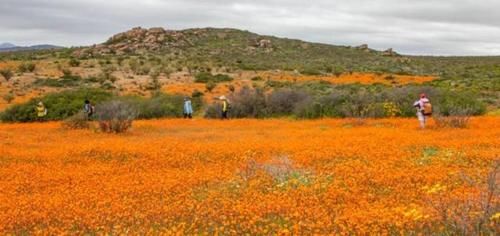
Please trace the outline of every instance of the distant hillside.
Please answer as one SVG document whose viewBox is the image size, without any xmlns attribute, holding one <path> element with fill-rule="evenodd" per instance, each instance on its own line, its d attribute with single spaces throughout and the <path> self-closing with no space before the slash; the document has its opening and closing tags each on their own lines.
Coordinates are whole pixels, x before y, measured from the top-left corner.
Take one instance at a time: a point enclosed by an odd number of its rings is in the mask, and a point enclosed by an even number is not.
<svg viewBox="0 0 500 236">
<path fill-rule="evenodd" d="M 43 50 L 52 49 L 59 49 L 63 48 L 63 47 L 52 45 L 44 44 L 40 45 L 26 46 L 17 46 L 13 44 L 9 43 L 2 43 L 4 44 L 0 44 L 0 52 L 6 52 L 25 51 Z"/>
<path fill-rule="evenodd" d="M 138 27 L 111 37 L 107 42 L 89 47 L 78 49 L 72 55 L 79 58 L 115 56 L 131 56 L 135 55 L 150 56 L 163 56 L 187 67 L 206 67 L 210 68 L 222 66 L 247 70 L 268 70 L 277 69 L 291 71 L 296 71 L 306 74 L 320 74 L 354 72 L 376 72 L 400 74 L 425 75 L 432 75 L 457 77 L 470 76 L 465 70 L 473 69 L 477 71 L 487 70 L 495 77 L 500 77 L 500 57 L 422 57 L 401 55 L 391 49 L 384 51 L 371 50 L 368 45 L 353 46 L 340 46 L 307 42 L 300 40 L 261 35 L 242 30 L 209 28 L 189 29 L 176 31 L 159 28 L 146 29 Z"/>
<path fill-rule="evenodd" d="M 366 44 L 359 47 L 347 47 L 305 42 L 304 41 L 260 35 L 246 31 L 231 29 L 219 29 L 213 28 L 191 29 L 177 31 L 160 28 L 145 29 L 141 28 L 135 28 L 126 32 L 117 34 L 111 37 L 107 42 L 76 51 L 74 55 L 81 58 L 100 56 L 119 55 L 146 55 L 150 54 L 163 55 L 170 55 L 180 62 L 188 64 L 198 64 L 195 66 L 210 66 L 220 64 L 231 67 L 252 70 L 281 69 L 286 70 L 296 70 L 312 74 L 327 72 L 355 70 L 357 71 L 376 70 L 376 67 L 364 68 L 364 65 L 373 65 L 380 61 L 391 64 L 408 62 L 408 58 L 401 56 L 390 49 L 384 52 L 369 49 Z"/>
<path fill-rule="evenodd" d="M 12 48 L 16 47 L 16 45 L 9 43 L 1 43 L 0 45 L 0 49 Z"/>
</svg>

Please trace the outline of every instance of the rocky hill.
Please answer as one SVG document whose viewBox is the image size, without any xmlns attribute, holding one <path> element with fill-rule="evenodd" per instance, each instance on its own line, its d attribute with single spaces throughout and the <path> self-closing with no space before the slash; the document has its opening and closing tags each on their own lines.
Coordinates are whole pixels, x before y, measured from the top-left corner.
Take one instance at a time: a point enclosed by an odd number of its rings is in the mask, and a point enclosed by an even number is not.
<svg viewBox="0 0 500 236">
<path fill-rule="evenodd" d="M 75 51 L 74 56 L 81 57 L 89 57 L 103 55 L 145 54 L 163 52 L 173 50 L 187 50 L 191 48 L 197 48 L 205 45 L 206 46 L 210 43 L 214 43 L 214 49 L 208 53 L 211 55 L 218 54 L 223 50 L 228 48 L 244 50 L 244 52 L 251 53 L 261 49 L 265 52 L 272 52 L 274 49 L 273 44 L 273 40 L 266 36 L 261 36 L 249 32 L 232 29 L 219 29 L 209 28 L 184 30 L 178 31 L 161 28 L 154 28 L 146 29 L 138 27 L 125 32 L 117 34 L 111 37 L 104 43 L 85 48 Z M 221 44 L 216 44 L 216 40 L 220 40 Z M 222 43 L 227 41 L 229 44 Z"/>
<path fill-rule="evenodd" d="M 171 55 L 175 56 L 174 60 L 178 60 L 190 64 L 199 64 L 202 60 L 206 64 L 221 64 L 228 67 L 233 67 L 250 70 L 266 70 L 270 69 L 295 70 L 313 74 L 336 71 L 377 71 L 379 66 L 397 68 L 394 72 L 401 72 L 402 68 L 401 63 L 407 63 L 412 60 L 403 56 L 391 49 L 384 51 L 378 51 L 371 49 L 366 44 L 358 47 L 340 46 L 306 42 L 305 41 L 260 35 L 246 31 L 231 29 L 205 28 L 181 30 L 168 30 L 161 28 L 152 28 L 148 29 L 137 27 L 125 32 L 114 35 L 103 43 L 75 50 L 73 56 L 80 58 L 87 58 L 105 56 L 142 55 Z M 423 74 L 418 71 L 408 71 L 409 75 L 414 73 Z"/>
</svg>

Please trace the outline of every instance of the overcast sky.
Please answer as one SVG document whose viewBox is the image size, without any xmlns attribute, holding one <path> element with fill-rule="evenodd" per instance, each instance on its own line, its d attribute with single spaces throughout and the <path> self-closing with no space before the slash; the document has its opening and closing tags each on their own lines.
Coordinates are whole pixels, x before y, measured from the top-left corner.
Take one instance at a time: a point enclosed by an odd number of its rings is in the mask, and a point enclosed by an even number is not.
<svg viewBox="0 0 500 236">
<path fill-rule="evenodd" d="M 248 30 L 257 33 L 339 45 L 356 45 L 367 43 L 373 48 L 380 49 L 393 48 L 399 52 L 411 54 L 456 55 L 500 55 L 500 0 L 257 0 L 58 0 L 0 0 L 0 42 L 10 42 L 18 45 L 51 44 L 66 46 L 89 45 L 105 41 L 109 36 L 136 26 L 151 27 L 160 26 L 169 29 L 180 29 L 198 27 L 228 27 Z"/>
</svg>

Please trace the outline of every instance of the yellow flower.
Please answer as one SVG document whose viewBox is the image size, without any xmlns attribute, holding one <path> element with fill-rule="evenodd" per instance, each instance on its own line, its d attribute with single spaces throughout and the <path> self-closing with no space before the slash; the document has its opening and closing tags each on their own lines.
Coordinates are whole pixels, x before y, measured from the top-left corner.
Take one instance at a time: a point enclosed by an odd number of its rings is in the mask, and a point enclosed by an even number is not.
<svg viewBox="0 0 500 236">
<path fill-rule="evenodd" d="M 498 212 L 496 213 L 490 217 L 490 220 L 495 221 L 496 220 L 500 220 L 500 212 Z"/>
</svg>

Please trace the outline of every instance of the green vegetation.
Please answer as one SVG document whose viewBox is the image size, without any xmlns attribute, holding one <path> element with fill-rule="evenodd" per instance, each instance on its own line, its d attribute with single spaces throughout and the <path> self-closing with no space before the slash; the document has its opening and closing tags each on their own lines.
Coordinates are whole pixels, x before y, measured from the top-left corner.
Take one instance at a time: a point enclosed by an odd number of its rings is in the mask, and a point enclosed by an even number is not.
<svg viewBox="0 0 500 236">
<path fill-rule="evenodd" d="M 79 90 L 70 90 L 58 93 L 54 93 L 46 95 L 40 98 L 35 98 L 26 103 L 12 106 L 0 114 L 0 120 L 4 122 L 27 122 L 36 120 L 35 107 L 39 100 L 43 102 L 48 111 L 46 119 L 49 120 L 60 120 L 65 119 L 75 114 L 79 111 L 82 110 L 85 99 L 88 99 L 95 103 L 99 103 L 110 99 L 114 96 L 106 91 L 91 89 L 81 89 Z"/>
<path fill-rule="evenodd" d="M 203 73 L 198 73 L 195 77 L 195 82 L 202 83 L 207 83 L 211 82 L 215 83 L 232 81 L 233 79 L 233 78 L 227 75 L 221 74 L 212 75 L 211 73 L 205 72 L 201 72 Z"/>
<path fill-rule="evenodd" d="M 13 94 L 10 92 L 6 94 L 3 96 L 3 98 L 6 102 L 10 104 L 14 99 L 15 98 Z"/>
<path fill-rule="evenodd" d="M 183 116 L 183 109 L 184 96 L 178 95 L 172 95 L 161 93 L 156 93 L 150 98 L 135 96 L 118 97 L 106 91 L 94 89 L 82 89 L 78 90 L 70 90 L 57 93 L 49 94 L 43 97 L 33 99 L 26 103 L 12 106 L 0 114 L 0 120 L 4 122 L 28 122 L 36 120 L 35 106 L 41 100 L 48 110 L 46 120 L 62 120 L 67 119 L 68 127 L 78 127 L 82 124 L 81 117 L 78 113 L 82 111 L 84 102 L 88 98 L 96 107 L 96 113 L 99 114 L 100 104 L 107 101 L 112 100 L 119 101 L 125 103 L 134 110 L 134 118 L 145 119 L 163 118 L 166 117 L 177 118 Z M 201 111 L 203 106 L 202 95 L 197 94 L 197 96 L 192 98 L 192 104 L 194 111 Z"/>
<path fill-rule="evenodd" d="M 129 103 L 119 100 L 111 100 L 98 105 L 96 108 L 96 117 L 101 131 L 109 133 L 121 133 L 127 131 L 132 125 L 132 123 L 137 116 L 137 110 Z"/>
<path fill-rule="evenodd" d="M 215 82 L 211 81 L 210 81 L 206 83 L 206 88 L 208 92 L 211 92 L 217 85 Z"/>
<path fill-rule="evenodd" d="M 150 119 L 170 117 L 171 118 L 178 118 L 183 116 L 183 109 L 184 97 L 180 95 L 172 95 L 161 93 L 157 93 L 150 98 L 145 98 L 136 96 L 132 96 L 124 97 L 120 99 L 133 107 L 137 112 L 137 118 L 142 119 Z M 198 112 L 203 105 L 201 97 L 197 97 L 192 99 L 193 110 Z"/>
<path fill-rule="evenodd" d="M 4 77 L 6 81 L 9 81 L 13 75 L 13 72 L 9 69 L 1 69 L 0 71 L 0 75 L 2 75 Z"/>
<path fill-rule="evenodd" d="M 71 67 L 76 67 L 80 66 L 80 61 L 78 59 L 72 58 L 71 58 L 69 62 L 68 62 Z"/>
<path fill-rule="evenodd" d="M 18 67 L 19 72 L 23 73 L 28 72 L 34 72 L 35 68 L 36 70 L 36 65 L 32 62 L 24 62 L 26 63 L 22 63 L 19 67 L 19 69 Z"/>
<path fill-rule="evenodd" d="M 310 119 L 328 117 L 355 117 L 359 118 L 406 117 L 414 117 L 416 112 L 413 104 L 418 94 L 424 92 L 430 97 L 436 116 L 463 116 L 480 115 L 486 112 L 485 104 L 478 100 L 475 93 L 462 93 L 430 87 L 420 86 L 410 86 L 398 88 L 393 88 L 380 85 L 367 86 L 363 85 L 349 85 L 321 87 L 317 91 L 318 87 L 304 86 L 299 86 L 274 90 L 270 93 L 265 93 L 261 88 L 253 89 L 246 87 L 234 94 L 230 98 L 232 108 L 229 115 L 234 118 L 259 118 L 289 116 Z M 215 104 L 207 108 L 206 118 L 217 118 L 219 114 L 220 104 Z"/>
</svg>

